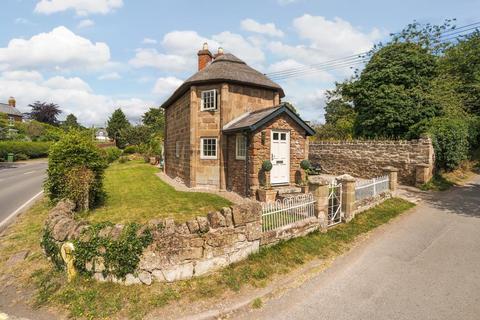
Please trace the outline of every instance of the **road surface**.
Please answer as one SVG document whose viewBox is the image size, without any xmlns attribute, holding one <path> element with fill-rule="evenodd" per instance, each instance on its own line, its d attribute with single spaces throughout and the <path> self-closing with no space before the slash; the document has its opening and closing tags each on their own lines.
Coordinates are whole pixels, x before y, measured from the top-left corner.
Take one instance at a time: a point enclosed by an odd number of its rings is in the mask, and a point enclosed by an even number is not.
<svg viewBox="0 0 480 320">
<path fill-rule="evenodd" d="M 42 189 L 42 185 L 45 178 L 45 170 L 47 167 L 47 161 L 36 161 L 32 162 L 15 163 L 11 165 L 4 163 L 0 164 L 0 230 L 18 213 L 27 206 L 32 203 L 35 196 L 38 196 Z"/>
<path fill-rule="evenodd" d="M 401 217 L 392 223 L 379 230 L 361 245 L 339 259 L 325 272 L 315 277 L 297 288 L 287 292 L 282 297 L 266 302 L 262 309 L 233 315 L 238 319 L 334 319 L 339 320 L 358 319 L 433 319 L 480 319 L 480 175 L 471 184 L 461 187 L 456 187 L 449 191 L 427 196 L 426 201 L 418 205 L 413 212 Z"/>
</svg>

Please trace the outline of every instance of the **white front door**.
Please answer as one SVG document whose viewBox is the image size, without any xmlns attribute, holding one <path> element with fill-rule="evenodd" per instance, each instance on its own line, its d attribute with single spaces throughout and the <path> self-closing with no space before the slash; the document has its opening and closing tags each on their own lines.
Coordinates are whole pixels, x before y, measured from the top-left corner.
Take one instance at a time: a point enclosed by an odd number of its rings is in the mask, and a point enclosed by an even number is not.
<svg viewBox="0 0 480 320">
<path fill-rule="evenodd" d="M 271 180 L 271 184 L 288 184 L 290 180 L 289 178 L 290 168 L 290 133 L 287 131 L 280 131 L 272 130 L 271 135 L 271 162 L 273 166 L 270 174 Z"/>
</svg>

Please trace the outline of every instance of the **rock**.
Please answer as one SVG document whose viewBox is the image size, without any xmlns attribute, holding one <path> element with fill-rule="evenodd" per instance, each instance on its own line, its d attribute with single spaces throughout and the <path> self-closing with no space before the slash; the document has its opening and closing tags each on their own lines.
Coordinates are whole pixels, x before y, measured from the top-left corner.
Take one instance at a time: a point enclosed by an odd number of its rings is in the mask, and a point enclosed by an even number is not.
<svg viewBox="0 0 480 320">
<path fill-rule="evenodd" d="M 251 201 L 253 202 L 241 203 L 243 204 L 233 206 L 232 211 L 234 225 L 237 226 L 245 225 L 247 223 L 261 220 L 261 215 L 262 211 L 260 203 Z"/>
<path fill-rule="evenodd" d="M 157 252 L 152 248 L 148 248 L 148 249 L 144 251 L 140 259 L 140 261 L 138 267 L 141 270 L 152 271 L 159 268 L 164 265 L 168 264 L 169 262 L 167 258 L 159 252 Z"/>
<path fill-rule="evenodd" d="M 166 235 L 173 234 L 175 231 L 175 223 L 173 219 L 169 218 L 166 218 L 164 224 L 165 225 L 164 232 Z"/>
<path fill-rule="evenodd" d="M 230 255 L 230 263 L 232 263 L 240 261 L 246 259 L 249 255 L 253 253 L 258 252 L 259 248 L 260 241 L 258 240 L 253 242 L 248 242 L 247 241 L 248 245 L 243 245 L 236 251 Z"/>
<path fill-rule="evenodd" d="M 103 272 L 105 269 L 104 261 L 103 257 L 97 257 L 94 261 L 94 271 L 97 272 Z"/>
<path fill-rule="evenodd" d="M 13 266 L 20 262 L 24 261 L 26 259 L 30 252 L 29 250 L 23 250 L 12 255 L 7 261 L 5 265 L 8 267 L 12 267 Z"/>
<path fill-rule="evenodd" d="M 75 208 L 75 204 L 73 201 L 69 200 L 62 200 L 58 202 L 54 209 L 55 210 L 61 211 L 67 213 L 72 213 L 72 212 Z"/>
<path fill-rule="evenodd" d="M 152 276 L 155 281 L 160 282 L 164 282 L 166 281 L 165 276 L 164 276 L 162 271 L 160 270 L 153 270 L 152 272 Z"/>
<path fill-rule="evenodd" d="M 206 274 L 214 271 L 226 266 L 229 264 L 228 257 L 226 256 L 219 256 L 221 257 L 216 257 L 206 260 L 201 261 L 197 261 L 195 266 L 194 271 L 195 276 L 198 276 Z"/>
<path fill-rule="evenodd" d="M 77 226 L 73 232 L 70 236 L 73 239 L 77 239 L 81 237 L 82 233 L 86 230 L 90 228 L 90 226 L 87 222 L 83 221 L 81 221 L 81 222 L 77 224 Z"/>
<path fill-rule="evenodd" d="M 141 282 L 147 285 L 150 285 L 152 282 L 152 276 L 149 272 L 143 271 L 139 273 L 138 277 Z"/>
<path fill-rule="evenodd" d="M 209 227 L 208 220 L 206 217 L 198 217 L 196 218 L 199 225 L 199 231 L 203 233 L 207 232 L 209 231 Z"/>
<path fill-rule="evenodd" d="M 210 224 L 211 228 L 216 228 L 225 227 L 226 225 L 226 220 L 224 216 L 219 212 L 210 212 L 209 214 L 208 212 L 207 218 Z"/>
<path fill-rule="evenodd" d="M 76 224 L 74 220 L 69 218 L 64 218 L 57 222 L 52 231 L 52 236 L 55 240 L 60 241 L 65 241 L 67 238 L 68 234 L 69 234 L 76 228 Z"/>
<path fill-rule="evenodd" d="M 188 234 L 190 233 L 186 223 L 180 223 L 175 226 L 175 232 L 179 234 Z"/>
<path fill-rule="evenodd" d="M 198 222 L 196 219 L 192 219 L 192 220 L 187 221 L 187 225 L 190 232 L 191 234 L 196 233 L 200 230 Z"/>
<path fill-rule="evenodd" d="M 125 278 L 124 284 L 128 286 L 130 285 L 139 284 L 141 283 L 140 279 L 131 274 L 127 274 Z"/>
<path fill-rule="evenodd" d="M 107 277 L 106 279 L 101 272 L 95 272 L 93 278 L 97 281 L 101 282 L 105 282 L 107 281 Z"/>
<path fill-rule="evenodd" d="M 124 227 L 125 226 L 121 224 L 117 224 L 111 229 L 110 236 L 113 240 L 117 240 L 119 238 L 123 231 Z"/>
<path fill-rule="evenodd" d="M 227 207 L 225 207 L 221 209 L 221 213 L 225 218 L 227 228 L 228 227 L 232 227 L 233 225 L 233 221 L 232 212 L 231 208 Z"/>
<path fill-rule="evenodd" d="M 262 235 L 262 226 L 260 222 L 249 222 L 251 223 L 246 223 L 246 236 L 248 240 L 248 241 L 252 241 L 260 239 Z"/>
<path fill-rule="evenodd" d="M 98 232 L 98 236 L 101 237 L 105 238 L 109 237 L 111 232 L 113 228 L 111 226 L 107 226 L 105 227 Z"/>
<path fill-rule="evenodd" d="M 173 268 L 164 269 L 162 270 L 166 281 L 171 282 L 180 280 L 189 279 L 193 277 L 193 273 L 194 267 L 192 262 L 176 266 L 171 267 Z"/>
</svg>

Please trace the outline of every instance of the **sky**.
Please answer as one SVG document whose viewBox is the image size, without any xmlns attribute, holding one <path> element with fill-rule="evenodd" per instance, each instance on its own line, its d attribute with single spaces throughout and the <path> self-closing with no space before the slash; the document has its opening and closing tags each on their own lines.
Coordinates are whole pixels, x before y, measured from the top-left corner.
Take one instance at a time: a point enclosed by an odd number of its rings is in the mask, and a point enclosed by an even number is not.
<svg viewBox="0 0 480 320">
<path fill-rule="evenodd" d="M 218 47 L 237 56 L 256 69 L 267 74 L 345 57 L 368 50 L 376 43 L 388 39 L 390 33 L 399 31 L 414 20 L 424 23 L 440 24 L 446 18 L 456 18 L 459 27 L 479 20 L 480 0 L 434 1 L 411 0 L 395 1 L 380 0 L 346 1 L 274 0 L 210 1 L 114 0 L 0 0 L 0 102 L 6 102 L 13 95 L 21 112 L 29 112 L 28 104 L 37 101 L 53 102 L 59 105 L 62 111 L 61 119 L 73 112 L 83 125 L 103 126 L 114 109 L 121 107 L 132 123 L 139 123 L 142 114 L 151 107 L 158 107 L 182 82 L 197 71 L 197 52 L 206 41 L 211 51 L 216 52 Z M 293 103 L 305 120 L 324 122 L 325 91 L 334 87 L 336 81 L 341 81 L 353 75 L 353 68 L 345 67 L 277 81 L 287 94 L 284 100 Z"/>
</svg>

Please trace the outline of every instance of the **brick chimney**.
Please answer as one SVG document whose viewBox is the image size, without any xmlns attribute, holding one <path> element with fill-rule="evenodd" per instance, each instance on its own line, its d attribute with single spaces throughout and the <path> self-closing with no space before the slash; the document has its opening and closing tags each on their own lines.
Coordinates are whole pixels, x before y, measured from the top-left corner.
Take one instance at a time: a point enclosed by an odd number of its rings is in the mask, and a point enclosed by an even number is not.
<svg viewBox="0 0 480 320">
<path fill-rule="evenodd" d="M 208 48 L 208 44 L 205 42 L 203 45 L 202 50 L 201 50 L 197 53 L 198 57 L 198 71 L 202 70 L 203 69 L 211 62 L 213 58 L 212 54 L 209 50 Z"/>
<path fill-rule="evenodd" d="M 14 109 L 16 106 L 16 101 L 14 97 L 10 97 L 8 101 L 9 106 L 13 107 Z"/>
</svg>

